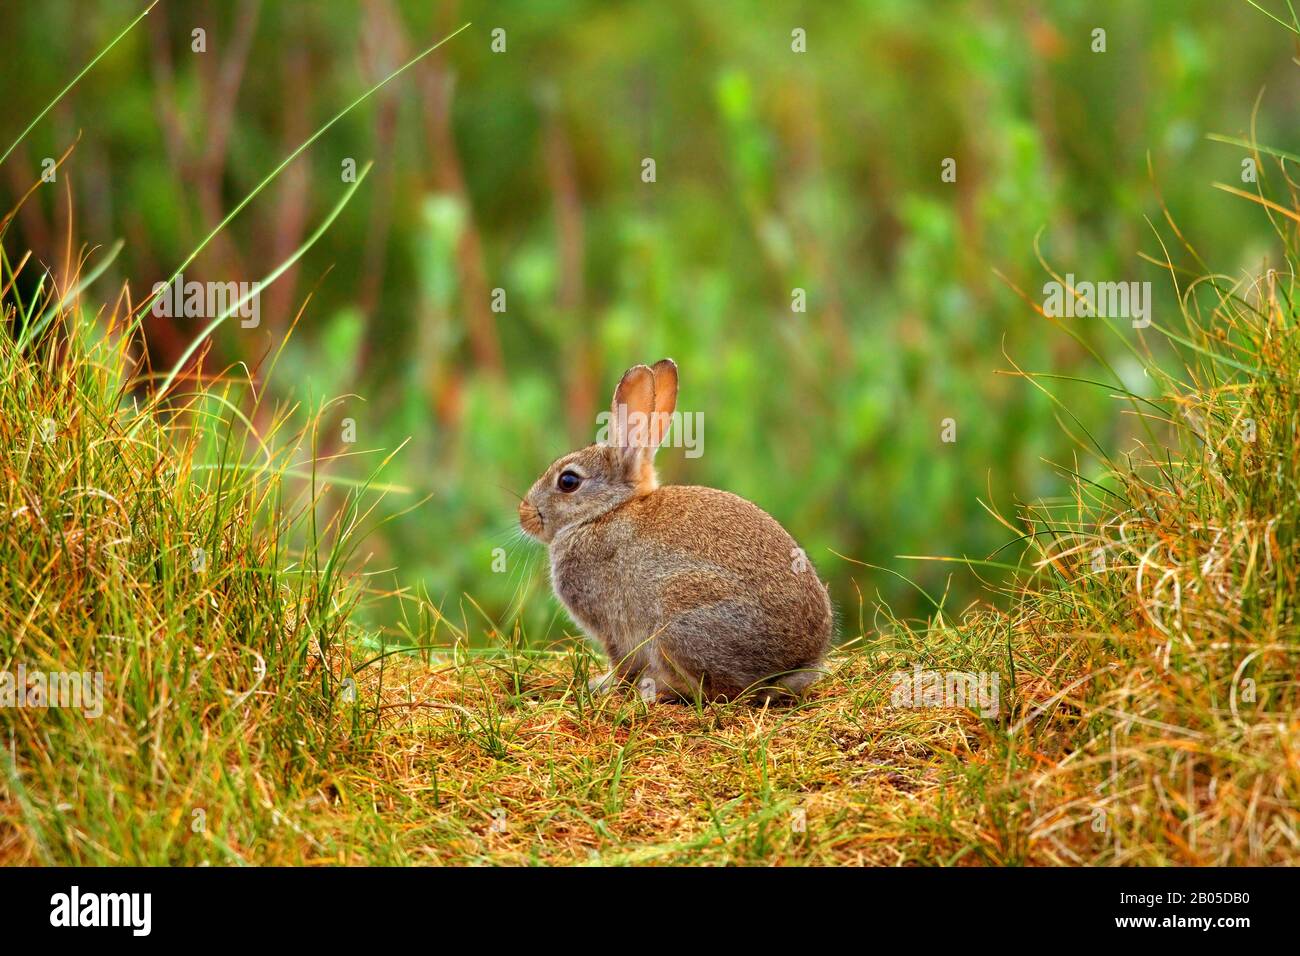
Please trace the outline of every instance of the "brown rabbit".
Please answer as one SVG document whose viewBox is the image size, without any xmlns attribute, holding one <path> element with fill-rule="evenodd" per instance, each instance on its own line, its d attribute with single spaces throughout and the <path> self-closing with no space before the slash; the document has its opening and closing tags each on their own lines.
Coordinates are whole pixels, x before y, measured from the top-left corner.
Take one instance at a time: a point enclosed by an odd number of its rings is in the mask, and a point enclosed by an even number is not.
<svg viewBox="0 0 1300 956">
<path fill-rule="evenodd" d="M 577 622 L 607 650 L 612 671 L 590 682 L 593 690 L 607 690 L 618 680 L 637 684 L 661 698 L 732 699 L 753 691 L 766 700 L 786 692 L 798 694 L 816 679 L 832 633 L 832 610 L 826 588 L 789 534 L 772 517 L 745 499 L 720 490 L 693 486 L 659 486 L 652 459 L 668 428 L 676 403 L 678 379 L 676 363 L 666 358 L 653 366 L 637 365 L 625 372 L 613 396 L 609 444 L 594 444 L 559 458 L 536 482 L 518 508 L 521 528 L 549 546 L 553 589 Z"/>
</svg>

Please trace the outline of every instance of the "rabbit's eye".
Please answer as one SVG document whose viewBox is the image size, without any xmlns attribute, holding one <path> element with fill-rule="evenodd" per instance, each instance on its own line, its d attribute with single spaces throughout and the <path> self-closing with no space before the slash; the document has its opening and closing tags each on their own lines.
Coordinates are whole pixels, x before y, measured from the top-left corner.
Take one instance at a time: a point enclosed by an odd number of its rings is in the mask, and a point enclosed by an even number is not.
<svg viewBox="0 0 1300 956">
<path fill-rule="evenodd" d="M 564 492 L 569 493 L 576 491 L 582 481 L 581 476 L 574 472 L 565 470 L 557 479 L 557 485 L 558 489 Z"/>
</svg>

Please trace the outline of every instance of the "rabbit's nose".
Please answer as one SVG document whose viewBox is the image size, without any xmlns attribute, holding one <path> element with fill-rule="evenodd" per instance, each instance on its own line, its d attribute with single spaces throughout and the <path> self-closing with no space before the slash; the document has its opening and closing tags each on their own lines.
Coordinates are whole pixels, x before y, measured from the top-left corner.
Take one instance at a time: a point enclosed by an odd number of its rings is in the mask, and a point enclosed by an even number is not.
<svg viewBox="0 0 1300 956">
<path fill-rule="evenodd" d="M 518 510 L 521 528 L 527 533 L 534 536 L 540 535 L 544 527 L 544 523 L 539 509 L 525 498 L 519 503 Z"/>
</svg>

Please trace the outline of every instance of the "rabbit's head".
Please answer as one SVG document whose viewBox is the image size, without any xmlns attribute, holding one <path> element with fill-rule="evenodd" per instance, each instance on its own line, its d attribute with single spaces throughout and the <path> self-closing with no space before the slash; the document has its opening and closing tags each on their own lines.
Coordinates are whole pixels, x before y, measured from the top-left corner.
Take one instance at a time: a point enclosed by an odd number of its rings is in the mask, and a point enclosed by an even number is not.
<svg viewBox="0 0 1300 956">
<path fill-rule="evenodd" d="M 558 458 L 538 479 L 519 506 L 520 525 L 525 532 L 542 542 L 550 542 L 558 531 L 568 526 L 593 520 L 636 497 L 650 493 L 659 485 L 653 466 L 653 457 L 669 426 L 676 403 L 678 378 L 676 364 L 670 359 L 663 359 L 653 366 L 635 365 L 624 374 L 614 393 L 608 427 L 608 441 L 583 448 Z"/>
</svg>

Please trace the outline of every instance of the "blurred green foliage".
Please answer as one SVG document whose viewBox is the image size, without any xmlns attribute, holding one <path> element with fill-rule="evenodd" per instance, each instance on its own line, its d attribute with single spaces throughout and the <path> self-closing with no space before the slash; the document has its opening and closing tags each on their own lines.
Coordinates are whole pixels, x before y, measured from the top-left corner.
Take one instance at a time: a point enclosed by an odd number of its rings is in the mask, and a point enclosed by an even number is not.
<svg viewBox="0 0 1300 956">
<path fill-rule="evenodd" d="M 1040 302 L 1045 274 L 1034 248 L 1057 270 L 1096 280 L 1151 280 L 1156 324 L 1176 312 L 1171 283 L 1139 253 L 1164 258 L 1157 231 L 1171 243 L 1157 195 L 1208 260 L 1256 267 L 1271 249 L 1254 241 L 1261 213 L 1210 185 L 1240 182 L 1242 150 L 1206 140 L 1207 132 L 1247 135 L 1253 119 L 1240 105 L 1260 98 L 1257 139 L 1286 148 L 1297 95 L 1293 64 L 1275 26 L 1248 5 L 1209 0 L 1036 2 L 678 3 L 183 2 L 165 0 L 32 134 L 0 172 L 6 209 L 39 177 L 42 160 L 78 143 L 53 188 L 38 189 L 4 240 L 59 271 L 70 232 L 74 248 L 126 238 L 126 250 L 94 288 L 103 299 L 126 280 L 138 302 L 281 158 L 369 84 L 467 19 L 474 25 L 331 129 L 187 271 L 187 279 L 255 280 L 290 253 L 345 189 L 343 164 L 377 164 L 355 201 L 297 269 L 263 294 L 261 327 L 223 329 L 203 365 L 210 375 L 241 361 L 258 371 L 307 302 L 270 386 L 286 404 L 336 399 L 333 421 L 356 420 L 357 444 L 321 434 L 339 472 L 361 474 L 411 435 L 383 479 L 412 489 L 385 499 L 387 514 L 425 503 L 377 529 L 370 540 L 376 585 L 421 588 L 455 617 L 466 593 L 496 617 L 522 597 L 533 636 L 556 631 L 539 551 L 514 540 L 515 498 L 554 457 L 591 439 L 616 379 L 627 365 L 671 355 L 682 367 L 681 409 L 704 414 L 704 456 L 690 460 L 671 447 L 659 455 L 664 480 L 715 485 L 751 498 L 781 520 L 809 551 L 854 632 L 860 593 L 923 611 L 917 593 L 893 578 L 834 556 L 893 567 L 941 593 L 953 566 L 899 561 L 896 555 L 987 555 L 1013 537 L 980 507 L 1061 492 L 1053 461 L 1074 466 L 1076 450 L 1048 400 L 1010 368 L 1099 378 L 1088 349 L 1035 314 L 1009 286 Z M 8 3 L 0 43 L 5 145 L 142 5 L 108 0 L 97 4 Z M 1061 381 L 1058 394 L 1104 447 L 1122 449 L 1135 427 L 1105 389 Z M 1159 347 L 1159 335 L 1081 318 L 1070 327 L 1138 390 L 1144 386 L 1124 340 Z M 154 366 L 168 367 L 201 325 L 151 320 L 146 324 Z M 975 593 L 967 573 L 951 582 L 956 601 Z M 493 548 L 508 548 L 507 572 L 493 572 Z M 940 442 L 943 419 L 956 420 L 957 442 Z M 943 159 L 956 159 L 956 183 L 941 181 Z M 806 290 L 807 312 L 791 311 L 794 289 Z M 807 52 L 792 51 L 793 29 L 806 30 Z M 1106 30 L 1106 52 L 1092 52 L 1094 28 Z M 656 160 L 656 182 L 641 180 L 645 157 Z M 492 289 L 504 289 L 505 312 L 491 311 Z M 505 29 L 505 52 L 492 51 L 493 29 Z M 206 30 L 206 52 L 192 50 L 196 28 Z"/>
</svg>

